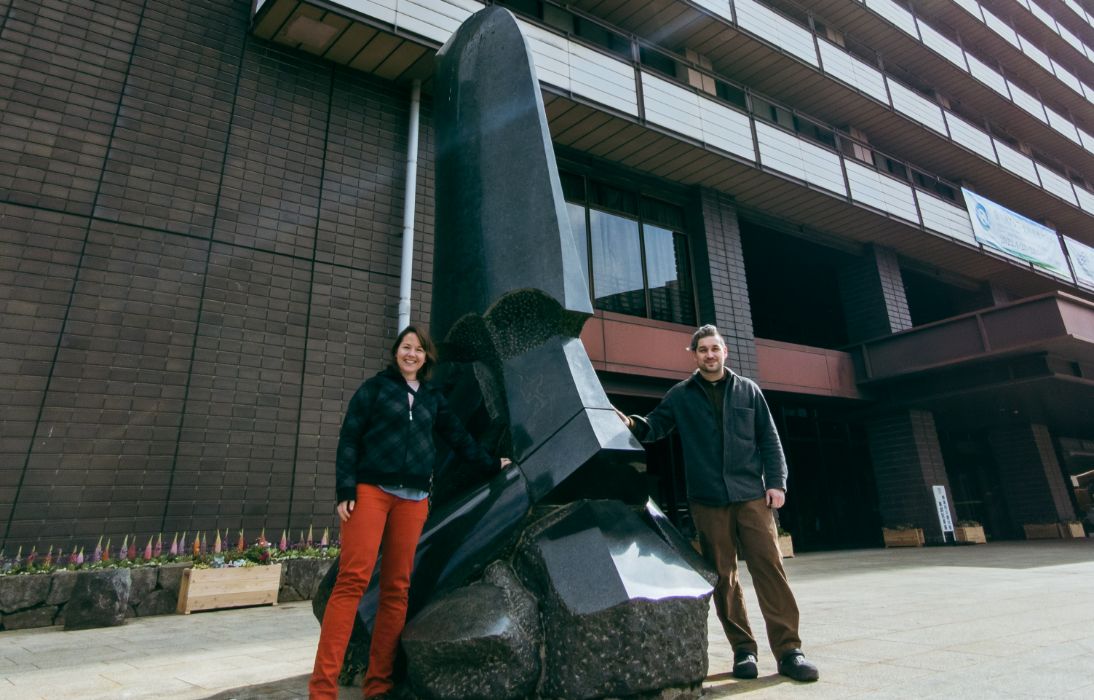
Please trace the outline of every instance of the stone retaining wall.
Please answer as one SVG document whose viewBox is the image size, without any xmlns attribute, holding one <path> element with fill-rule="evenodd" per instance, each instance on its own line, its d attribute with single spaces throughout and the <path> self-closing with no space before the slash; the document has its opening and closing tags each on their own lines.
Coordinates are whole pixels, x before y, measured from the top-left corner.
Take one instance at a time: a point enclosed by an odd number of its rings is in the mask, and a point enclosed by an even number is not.
<svg viewBox="0 0 1094 700">
<path fill-rule="evenodd" d="M 0 576 L 0 630 L 14 630 L 64 624 L 65 606 L 69 602 L 78 572 L 61 570 L 48 574 L 14 575 Z M 127 616 L 131 618 L 175 613 L 183 571 L 192 565 L 188 564 L 136 567 L 130 569 L 131 579 Z M 278 603 L 311 599 L 333 560 L 329 559 L 282 559 L 282 578 L 278 598 Z"/>
</svg>

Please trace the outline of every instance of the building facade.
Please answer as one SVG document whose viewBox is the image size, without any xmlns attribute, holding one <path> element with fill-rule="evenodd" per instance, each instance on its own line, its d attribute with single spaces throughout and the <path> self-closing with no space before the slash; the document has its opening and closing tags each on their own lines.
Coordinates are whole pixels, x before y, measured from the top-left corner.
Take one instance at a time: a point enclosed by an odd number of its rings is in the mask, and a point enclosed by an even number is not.
<svg viewBox="0 0 1094 700">
<path fill-rule="evenodd" d="M 942 541 L 935 486 L 942 486 L 951 518 L 981 521 L 993 538 L 1021 537 L 1023 524 L 1079 520 L 1090 506 L 1094 434 L 1094 8 L 1072 0 L 651 0 L 505 1 L 529 42 L 595 309 L 582 337 L 607 390 L 620 408 L 643 412 L 692 366 L 683 346 L 696 323 L 716 322 L 728 342 L 731 366 L 764 386 L 787 447 L 792 473 L 782 523 L 803 549 L 879 545 L 881 525 L 913 524 Z M 396 330 L 414 85 L 421 85 L 410 318 L 428 324 L 433 230 L 432 56 L 460 22 L 484 4 L 470 0 L 199 0 L 183 3 L 0 0 L 0 510 L 5 548 L 222 528 L 277 531 L 333 525 L 333 455 L 344 404 L 359 382 L 380 368 Z M 651 492 L 686 526 L 678 445 L 653 445 L 647 472 Z"/>
</svg>

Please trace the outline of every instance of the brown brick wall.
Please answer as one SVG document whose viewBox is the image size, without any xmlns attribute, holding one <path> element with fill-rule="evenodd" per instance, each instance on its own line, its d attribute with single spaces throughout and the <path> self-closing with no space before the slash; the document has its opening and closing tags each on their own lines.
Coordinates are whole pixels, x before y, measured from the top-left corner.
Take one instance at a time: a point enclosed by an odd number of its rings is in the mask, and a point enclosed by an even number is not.
<svg viewBox="0 0 1094 700">
<path fill-rule="evenodd" d="M 878 492 L 878 501 L 883 523 L 887 526 L 910 524 L 923 528 L 928 541 L 941 542 L 942 534 L 932 490 L 933 485 L 944 485 L 951 500 L 951 519 L 957 520 L 952 507 L 952 495 L 938 439 L 934 417 L 932 412 L 912 409 L 893 412 L 875 417 L 867 423 L 868 440 Z"/>
<path fill-rule="evenodd" d="M 911 316 L 897 256 L 893 251 L 869 245 L 864 255 L 840 269 L 839 286 L 846 321 L 848 340 L 855 342 L 898 332 L 912 327 Z"/>
<path fill-rule="evenodd" d="M 0 3 L 0 394 L 0 520 L 4 546 L 92 544 L 98 536 L 246 527 L 251 533 L 333 525 L 333 450 L 346 401 L 360 382 L 381 367 L 396 324 L 409 90 L 250 38 L 247 1 L 201 0 L 185 3 L 17 1 Z M 420 143 L 413 319 L 427 324 L 432 253 L 433 143 L 427 101 Z"/>
<path fill-rule="evenodd" d="M 999 469 L 1000 480 L 1014 525 L 1020 529 L 1023 524 L 1052 522 L 1075 519 L 1075 515 L 1068 491 L 1052 442 L 1051 434 L 1044 424 L 1017 424 L 992 430 L 989 434 L 989 443 Z"/>
<path fill-rule="evenodd" d="M 737 209 L 731 198 L 711 190 L 703 189 L 699 194 L 710 270 L 711 289 L 716 323 L 727 344 L 729 357 L 728 363 L 736 372 L 755 379 L 758 373 L 754 333 Z"/>
</svg>

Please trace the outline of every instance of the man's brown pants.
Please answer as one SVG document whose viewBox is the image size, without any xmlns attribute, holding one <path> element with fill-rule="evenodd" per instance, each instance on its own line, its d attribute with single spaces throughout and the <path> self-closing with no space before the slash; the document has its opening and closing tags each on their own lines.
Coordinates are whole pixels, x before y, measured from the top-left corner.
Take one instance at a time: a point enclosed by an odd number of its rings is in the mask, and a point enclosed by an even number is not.
<svg viewBox="0 0 1094 700">
<path fill-rule="evenodd" d="M 718 617 L 735 652 L 745 650 L 757 653 L 757 643 L 751 632 L 738 575 L 738 542 L 747 563 L 767 629 L 771 649 L 777 659 L 790 650 L 800 648 L 798 607 L 789 586 L 783 566 L 773 515 L 763 498 L 719 507 L 690 503 L 693 521 L 697 530 L 702 554 L 716 568 L 719 578 L 713 595 Z"/>
</svg>

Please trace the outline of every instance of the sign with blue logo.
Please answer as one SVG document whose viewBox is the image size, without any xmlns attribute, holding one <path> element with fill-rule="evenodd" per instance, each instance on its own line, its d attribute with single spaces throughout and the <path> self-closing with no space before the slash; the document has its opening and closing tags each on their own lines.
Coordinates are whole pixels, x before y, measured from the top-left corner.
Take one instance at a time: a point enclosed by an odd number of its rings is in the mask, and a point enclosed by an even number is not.
<svg viewBox="0 0 1094 700">
<path fill-rule="evenodd" d="M 1072 264 L 1077 282 L 1083 286 L 1094 290 L 1094 248 L 1068 237 L 1064 237 L 1066 248 Z"/>
<path fill-rule="evenodd" d="M 1030 263 L 1045 271 L 1068 280 L 1072 280 L 1060 238 L 1055 231 L 1004 207 L 967 189 L 962 189 L 974 235 L 977 242 L 1013 258 Z"/>
</svg>

